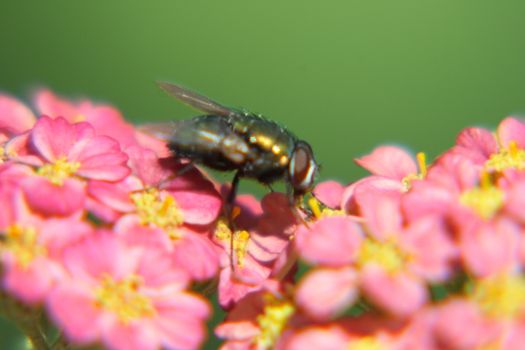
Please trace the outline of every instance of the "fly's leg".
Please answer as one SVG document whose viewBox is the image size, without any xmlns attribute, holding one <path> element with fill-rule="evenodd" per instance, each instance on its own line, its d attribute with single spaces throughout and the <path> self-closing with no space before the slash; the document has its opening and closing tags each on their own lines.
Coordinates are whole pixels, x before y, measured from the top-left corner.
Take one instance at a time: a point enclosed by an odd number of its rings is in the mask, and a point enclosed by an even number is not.
<svg viewBox="0 0 525 350">
<path fill-rule="evenodd" d="M 290 185 L 287 185 L 287 194 L 291 210 L 297 222 L 300 222 L 307 227 L 310 227 L 305 219 L 298 211 L 302 211 L 308 219 L 310 217 L 310 213 L 304 208 L 303 201 L 303 195 L 295 193 L 295 192 Z"/>
<path fill-rule="evenodd" d="M 236 232 L 236 227 L 234 223 L 234 204 L 241 175 L 239 170 L 235 174 L 231 184 L 230 190 L 227 196 L 226 201 L 224 208 L 226 217 L 228 221 L 229 226 L 231 230 L 230 245 L 230 261 L 232 270 L 235 270 L 234 243 L 234 236 Z"/>
</svg>

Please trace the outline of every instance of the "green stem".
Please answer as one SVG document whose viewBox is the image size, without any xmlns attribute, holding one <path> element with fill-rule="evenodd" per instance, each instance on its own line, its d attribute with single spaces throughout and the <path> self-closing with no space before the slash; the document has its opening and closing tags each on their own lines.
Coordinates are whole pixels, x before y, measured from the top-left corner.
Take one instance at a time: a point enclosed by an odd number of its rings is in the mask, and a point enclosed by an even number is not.
<svg viewBox="0 0 525 350">
<path fill-rule="evenodd" d="M 21 303 L 13 298 L 4 291 L 0 290 L 0 313 L 2 314 L 16 325 L 27 337 L 35 350 L 50 350 L 45 334 L 42 330 L 41 321 L 41 311 L 37 309 L 31 308 Z"/>
</svg>

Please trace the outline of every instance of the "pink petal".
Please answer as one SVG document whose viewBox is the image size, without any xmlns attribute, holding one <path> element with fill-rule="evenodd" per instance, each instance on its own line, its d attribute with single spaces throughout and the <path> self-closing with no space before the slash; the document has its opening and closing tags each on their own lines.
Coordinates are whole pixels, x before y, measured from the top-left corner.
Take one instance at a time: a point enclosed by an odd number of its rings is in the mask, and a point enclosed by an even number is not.
<svg viewBox="0 0 525 350">
<path fill-rule="evenodd" d="M 67 248 L 64 252 L 63 262 L 66 268 L 70 271 L 71 275 L 88 280 L 92 280 L 106 274 L 116 278 L 129 275 L 136 272 L 142 255 L 140 249 L 127 246 L 120 238 L 109 231 L 97 231 L 92 235 L 72 246 Z"/>
<path fill-rule="evenodd" d="M 185 315 L 180 314 L 177 318 L 167 319 L 162 319 L 157 322 L 158 329 L 163 332 L 163 338 L 162 342 L 167 348 L 176 349 L 186 349 L 190 350 L 195 349 L 199 349 L 206 336 L 206 328 L 202 321 L 194 319 L 191 314 Z"/>
<path fill-rule="evenodd" d="M 497 132 L 500 144 L 504 147 L 508 147 L 512 141 L 516 142 L 519 148 L 524 149 L 525 147 L 525 126 L 524 122 L 520 119 L 513 117 L 507 117 L 498 125 Z"/>
<path fill-rule="evenodd" d="M 372 302 L 390 313 L 400 316 L 407 316 L 414 312 L 423 306 L 427 299 L 426 286 L 421 282 L 417 280 L 405 273 L 390 274 L 377 267 L 368 266 L 362 273 L 362 287 L 365 294 Z"/>
<path fill-rule="evenodd" d="M 211 183 L 207 180 L 196 170 L 176 178 L 170 183 L 166 189 L 174 197 L 182 212 L 183 212 L 184 222 L 189 224 L 206 225 L 214 221 L 220 213 L 222 206 L 222 199 Z"/>
<path fill-rule="evenodd" d="M 295 295 L 295 299 L 298 305 L 311 316 L 318 320 L 326 320 L 345 311 L 358 297 L 357 275 L 354 270 L 348 268 L 338 270 L 326 269 L 316 269 L 306 275 L 299 285 Z"/>
<path fill-rule="evenodd" d="M 468 269 L 478 276 L 487 276 L 506 271 L 518 264 L 520 233 L 520 228 L 513 222 L 509 220 L 501 220 L 493 224 L 489 223 L 478 226 L 469 231 L 464 233 L 461 238 L 461 251 Z"/>
<path fill-rule="evenodd" d="M 417 167 L 413 157 L 408 152 L 401 148 L 393 146 L 382 146 L 375 149 L 371 154 L 355 160 L 357 164 L 368 170 L 374 175 L 383 176 L 401 181 L 405 176 L 412 174 L 417 174 Z"/>
<path fill-rule="evenodd" d="M 54 185 L 43 177 L 37 176 L 33 176 L 23 180 L 22 187 L 29 204 L 34 210 L 46 215 L 58 215 L 63 216 L 70 215 L 78 211 L 82 210 L 85 202 L 85 184 L 78 180 L 70 178 L 65 180 L 63 185 Z"/>
<path fill-rule="evenodd" d="M 286 350 L 303 350 L 307 349 L 326 350 L 336 350 L 349 348 L 350 342 L 350 337 L 346 334 L 342 328 L 336 325 L 329 325 L 327 326 L 323 326 L 311 327 L 301 331 L 294 335 L 287 343 Z"/>
<path fill-rule="evenodd" d="M 484 344 L 488 345 L 491 341 L 495 341 L 501 332 L 500 325 L 496 322 L 483 318 L 479 311 L 474 305 L 462 300 L 452 300 L 439 310 L 439 315 L 436 327 L 436 334 L 439 340 L 445 344 L 451 346 L 456 349 L 474 349 L 479 348 Z M 468 331 L 465 330 L 468 325 Z"/>
<path fill-rule="evenodd" d="M 0 95 L 0 129 L 7 129 L 12 134 L 19 134 L 32 128 L 36 121 L 36 119 L 32 111 L 26 106 L 18 100 L 6 95 Z"/>
<path fill-rule="evenodd" d="M 492 133 L 488 130 L 480 128 L 466 128 L 461 132 L 457 138 L 455 151 L 471 159 L 477 163 L 484 163 L 492 154 L 497 152 L 498 147 L 495 139 Z"/>
<path fill-rule="evenodd" d="M 262 283 L 265 278 L 269 276 L 269 272 L 265 275 L 261 275 L 259 279 L 262 282 L 259 284 L 248 284 L 238 279 L 233 276 L 231 268 L 228 267 L 221 270 L 220 275 L 218 289 L 218 300 L 220 305 L 225 309 L 229 309 L 240 300 L 251 293 L 262 289 Z"/>
<path fill-rule="evenodd" d="M 97 200 L 97 202 L 104 206 L 107 206 L 122 213 L 131 212 L 135 209 L 135 207 L 130 198 L 130 194 L 135 191 L 142 189 L 142 183 L 135 176 L 130 176 L 117 183 L 111 183 L 104 181 L 98 181 L 94 180 L 88 182 L 87 191 L 90 196 Z"/>
<path fill-rule="evenodd" d="M 115 322 L 111 328 L 104 328 L 102 337 L 104 341 L 108 346 L 108 348 L 116 350 L 155 350 L 159 348 L 160 336 L 157 331 L 150 326 L 145 322 L 139 322 L 141 321 L 127 325 L 117 322 Z"/>
<path fill-rule="evenodd" d="M 63 118 L 52 119 L 48 117 L 44 116 L 37 121 L 31 133 L 31 142 L 39 153 L 48 161 L 52 162 L 62 157 L 67 156 L 75 144 L 80 140 L 90 138 L 94 136 L 94 129 L 87 123 L 71 124 Z"/>
<path fill-rule="evenodd" d="M 343 194 L 345 187 L 338 182 L 334 181 L 326 181 L 321 183 L 316 186 L 313 192 L 316 198 L 319 199 L 322 203 L 331 208 L 340 208 Z"/>
<path fill-rule="evenodd" d="M 54 289 L 47 300 L 47 308 L 51 317 L 60 327 L 65 333 L 68 339 L 77 344 L 85 344 L 93 342 L 99 337 L 100 331 L 98 324 L 100 310 L 96 309 L 92 298 L 89 292 L 78 286 L 71 283 L 64 283 Z"/>
<path fill-rule="evenodd" d="M 421 219 L 412 223 L 403 233 L 399 235 L 403 249 L 411 256 L 411 270 L 420 276 L 432 282 L 437 282 L 442 281 L 448 277 L 452 271 L 452 264 L 457 256 L 457 250 L 455 246 L 448 237 L 448 232 L 445 230 L 444 223 L 440 220 L 431 217 L 426 219 Z"/>
<path fill-rule="evenodd" d="M 342 266 L 351 263 L 355 260 L 362 238 L 362 232 L 357 224 L 347 217 L 337 216 L 335 217 L 327 217 L 316 222 L 308 229 L 302 225 L 297 229 L 295 242 L 301 257 L 310 262 L 315 264 L 320 263 L 327 266 Z"/>
<path fill-rule="evenodd" d="M 218 254 L 212 242 L 204 235 L 185 230 L 183 233 L 183 238 L 173 243 L 176 245 L 172 254 L 175 264 L 186 270 L 194 278 L 200 280 L 211 278 L 218 272 L 219 262 Z"/>
<path fill-rule="evenodd" d="M 81 165 L 77 172 L 78 175 L 95 180 L 116 181 L 121 180 L 128 175 L 131 171 L 126 164 L 128 157 L 125 153 L 120 151 L 120 147 L 116 141 L 108 137 L 102 136 L 98 136 L 80 144 L 83 146 L 75 148 L 75 154 L 70 153 L 70 159 L 79 162 Z"/>
<path fill-rule="evenodd" d="M 53 118 L 59 117 L 61 116 L 71 121 L 79 115 L 77 108 L 73 104 L 59 98 L 51 91 L 46 89 L 41 89 L 35 96 L 35 104 L 39 114 L 43 114 L 51 116 Z"/>
<path fill-rule="evenodd" d="M 201 321 L 207 319 L 211 314 L 211 309 L 206 299 L 196 294 L 185 292 L 180 292 L 178 293 L 172 293 L 169 298 L 160 298 L 155 301 L 155 306 L 161 318 L 168 319 L 177 319 L 182 315 L 188 315 L 197 320 Z"/>
<path fill-rule="evenodd" d="M 396 190 L 386 190 L 376 187 L 374 183 L 370 182 L 365 182 L 356 187 L 355 192 L 355 198 L 361 214 L 366 221 L 366 225 L 370 230 L 371 235 L 377 238 L 382 239 L 401 230 L 402 220 L 401 205 L 401 193 Z"/>
<path fill-rule="evenodd" d="M 108 136 L 116 140 L 124 148 L 136 144 L 135 133 L 133 126 L 130 124 L 126 123 L 119 111 L 113 107 L 104 105 L 94 106 L 90 103 L 82 103 L 80 106 L 80 114 L 85 115 L 87 120 L 95 129 L 98 135 Z"/>
<path fill-rule="evenodd" d="M 37 258 L 26 268 L 20 267 L 17 262 L 13 262 L 8 266 L 4 265 L 3 285 L 5 289 L 24 302 L 31 304 L 40 303 L 47 297 L 54 283 L 56 275 L 53 270 L 55 269 L 52 262 L 43 258 Z"/>
</svg>

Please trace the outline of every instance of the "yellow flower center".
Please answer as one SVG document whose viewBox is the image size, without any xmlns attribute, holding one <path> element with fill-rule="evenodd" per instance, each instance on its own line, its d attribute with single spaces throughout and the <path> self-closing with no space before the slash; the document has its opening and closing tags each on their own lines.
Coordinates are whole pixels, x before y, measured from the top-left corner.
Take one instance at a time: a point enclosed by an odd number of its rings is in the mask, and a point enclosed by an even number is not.
<svg viewBox="0 0 525 350">
<path fill-rule="evenodd" d="M 362 243 L 358 255 L 358 263 L 361 267 L 371 263 L 379 265 L 388 272 L 393 274 L 402 271 L 410 258 L 406 253 L 402 251 L 393 239 L 382 242 L 367 237 Z"/>
<path fill-rule="evenodd" d="M 254 341 L 258 350 L 263 350 L 272 349 L 276 341 L 284 330 L 288 321 L 295 311 L 293 304 L 286 300 L 280 300 L 270 294 L 264 296 L 265 305 L 263 313 L 257 316 L 257 322 L 260 332 L 255 338 Z"/>
<path fill-rule="evenodd" d="M 73 117 L 73 123 L 75 123 L 82 122 L 86 120 L 86 117 L 82 114 L 78 114 Z"/>
<path fill-rule="evenodd" d="M 53 185 L 61 186 L 65 180 L 73 175 L 79 168 L 81 164 L 78 162 L 68 162 L 66 157 L 61 157 L 53 163 L 46 164 L 41 167 L 37 170 L 37 174 L 42 176 L 48 179 Z"/>
<path fill-rule="evenodd" d="M 479 187 L 473 188 L 462 193 L 459 199 L 461 204 L 470 208 L 478 215 L 482 218 L 487 220 L 492 218 L 504 204 L 504 192 L 498 188 L 491 184 L 489 173 L 483 172 L 481 176 L 481 183 Z"/>
<path fill-rule="evenodd" d="M 427 173 L 426 154 L 423 152 L 419 152 L 416 156 L 417 161 L 419 169 L 419 173 L 415 174 L 410 174 L 404 177 L 401 182 L 402 182 L 403 188 L 403 192 L 407 192 L 411 189 L 412 183 L 413 181 L 418 180 L 422 180 L 426 177 Z"/>
<path fill-rule="evenodd" d="M 249 241 L 250 235 L 248 231 L 242 230 L 238 230 L 234 232 L 233 237 L 233 241 L 231 241 L 232 237 L 232 232 L 224 219 L 219 219 L 216 227 L 214 233 L 215 237 L 220 240 L 227 243 L 230 241 L 235 255 L 237 264 L 239 267 L 243 267 Z"/>
<path fill-rule="evenodd" d="M 182 213 L 179 208 L 174 198 L 169 194 L 162 195 L 157 189 L 151 188 L 149 189 L 131 194 L 131 198 L 135 205 L 137 213 L 140 219 L 141 224 L 145 226 L 149 225 L 163 229 L 168 234 L 171 239 L 176 239 L 180 238 L 180 233 L 178 229 L 184 222 Z"/>
<path fill-rule="evenodd" d="M 347 349 L 348 350 L 380 350 L 384 349 L 383 345 L 381 343 L 377 338 L 369 336 L 367 336 L 351 341 Z"/>
<path fill-rule="evenodd" d="M 110 275 L 104 275 L 99 285 L 95 290 L 95 305 L 99 308 L 114 313 L 122 323 L 127 324 L 132 321 L 143 318 L 149 318 L 156 315 L 156 311 L 151 299 L 140 292 L 142 281 L 140 277 L 136 275 L 132 275 L 125 279 L 118 281 L 114 280 Z"/>
<path fill-rule="evenodd" d="M 325 207 L 321 208 L 320 202 L 315 198 L 313 197 L 308 200 L 308 204 L 312 212 L 315 219 L 320 219 L 325 217 L 342 216 L 346 215 L 344 211 L 342 210 L 336 210 Z"/>
<path fill-rule="evenodd" d="M 492 317 L 503 319 L 513 319 L 522 316 L 525 308 L 525 278 L 517 275 L 502 274 L 497 276 L 479 280 L 475 282 L 471 291 L 471 299 L 476 302 L 484 313 Z"/>
<path fill-rule="evenodd" d="M 25 227 L 17 223 L 10 226 L 6 229 L 4 241 L 0 243 L 0 248 L 11 252 L 15 257 L 19 265 L 23 268 L 27 268 L 37 256 L 43 256 L 47 254 L 46 248 L 38 243 L 38 235 L 36 229 L 33 227 Z"/>
<path fill-rule="evenodd" d="M 515 141 L 511 141 L 507 147 L 501 147 L 498 153 L 492 154 L 490 158 L 486 161 L 484 166 L 487 171 L 494 171 L 501 172 L 507 169 L 512 169 L 521 170 L 525 169 L 525 151 L 522 149 L 520 149 Z"/>
</svg>

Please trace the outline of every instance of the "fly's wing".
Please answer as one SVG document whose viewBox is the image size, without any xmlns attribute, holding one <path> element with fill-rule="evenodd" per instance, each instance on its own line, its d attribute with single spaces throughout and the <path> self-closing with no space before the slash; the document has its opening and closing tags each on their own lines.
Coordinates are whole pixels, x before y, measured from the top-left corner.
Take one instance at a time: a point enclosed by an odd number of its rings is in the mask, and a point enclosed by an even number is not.
<svg viewBox="0 0 525 350">
<path fill-rule="evenodd" d="M 229 116 L 234 115 L 239 113 L 236 110 L 226 107 L 204 96 L 198 94 L 186 88 L 179 85 L 174 84 L 165 82 L 157 82 L 160 88 L 161 88 L 170 95 L 191 106 L 197 109 L 210 114 L 224 116 Z"/>
<path fill-rule="evenodd" d="M 170 141 L 178 127 L 177 126 L 177 122 L 170 121 L 172 122 L 158 122 L 154 123 L 142 124 L 137 127 L 138 130 L 146 134 L 166 142 Z"/>
</svg>

